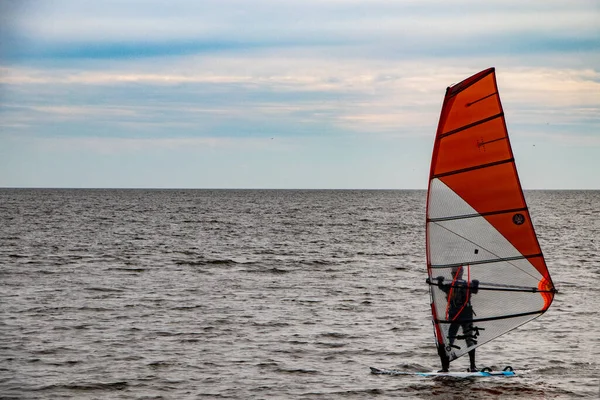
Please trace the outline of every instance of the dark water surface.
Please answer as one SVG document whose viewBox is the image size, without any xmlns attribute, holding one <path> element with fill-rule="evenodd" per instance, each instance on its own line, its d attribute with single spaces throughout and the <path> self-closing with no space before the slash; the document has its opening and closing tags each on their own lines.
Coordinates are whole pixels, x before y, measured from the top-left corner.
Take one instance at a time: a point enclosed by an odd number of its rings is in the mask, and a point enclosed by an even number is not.
<svg viewBox="0 0 600 400">
<path fill-rule="evenodd" d="M 514 378 L 455 380 L 370 375 L 368 366 L 393 367 L 415 372 L 438 369 L 425 280 L 424 191 L 162 190 L 78 190 L 0 189 L 0 397 L 4 399 L 166 399 L 225 398 L 248 399 L 501 398 L 539 399 L 554 398 L 599 398 L 600 322 L 598 315 L 600 276 L 600 191 L 535 191 L 526 193 L 541 245 L 559 293 L 549 311 L 540 318 L 478 349 L 478 365 L 500 368 L 510 364 L 520 375 Z M 469 361 L 465 357 L 453 362 L 452 370 L 465 370 Z"/>
</svg>

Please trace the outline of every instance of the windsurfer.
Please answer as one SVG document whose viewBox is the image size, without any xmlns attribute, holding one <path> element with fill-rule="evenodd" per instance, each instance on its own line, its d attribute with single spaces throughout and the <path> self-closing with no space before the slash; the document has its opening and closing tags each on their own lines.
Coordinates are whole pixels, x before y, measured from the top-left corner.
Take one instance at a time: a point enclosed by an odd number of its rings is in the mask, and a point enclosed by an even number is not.
<svg viewBox="0 0 600 400">
<path fill-rule="evenodd" d="M 473 326 L 472 322 L 474 314 L 471 302 L 471 295 L 477 293 L 479 284 L 479 280 L 466 281 L 462 279 L 463 271 L 463 266 L 457 266 L 452 268 L 451 272 L 452 276 L 452 282 L 448 284 L 444 284 L 444 277 L 441 276 L 437 278 L 438 287 L 446 294 L 447 302 L 447 320 L 451 321 L 448 331 L 448 345 L 446 349 L 442 343 L 438 343 L 438 351 L 441 361 L 443 373 L 448 371 L 450 360 L 448 354 L 454 346 L 455 339 L 464 339 L 468 348 L 477 344 L 476 338 L 479 333 L 479 328 Z M 471 349 L 469 353 L 470 366 L 469 370 L 473 372 L 477 371 L 475 359 L 475 349 Z M 457 335 L 459 326 L 462 328 L 462 335 Z"/>
</svg>

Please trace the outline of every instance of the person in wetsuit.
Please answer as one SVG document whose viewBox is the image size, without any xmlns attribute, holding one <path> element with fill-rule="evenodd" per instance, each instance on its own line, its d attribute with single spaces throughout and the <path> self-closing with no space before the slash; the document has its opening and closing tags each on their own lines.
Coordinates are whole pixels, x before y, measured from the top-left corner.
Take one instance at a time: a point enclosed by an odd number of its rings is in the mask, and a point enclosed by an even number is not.
<svg viewBox="0 0 600 400">
<path fill-rule="evenodd" d="M 468 282 L 462 279 L 463 270 L 463 266 L 452 267 L 451 273 L 452 275 L 452 282 L 444 283 L 444 277 L 440 276 L 436 278 L 438 287 L 446 294 L 447 302 L 447 320 L 451 321 L 448 332 L 449 346 L 453 348 L 455 339 L 464 339 L 469 348 L 477 343 L 475 339 L 478 334 L 477 328 L 473 326 L 472 322 L 474 314 L 471 302 L 471 295 L 477 293 L 479 284 L 478 279 Z M 438 354 L 441 360 L 442 368 L 441 372 L 447 372 L 450 364 L 450 360 L 444 348 L 442 343 L 438 343 Z M 471 349 L 469 352 L 470 367 L 468 371 L 473 372 L 477 371 L 475 359 L 475 349 Z M 459 327 L 462 327 L 462 336 L 457 336 Z"/>
</svg>

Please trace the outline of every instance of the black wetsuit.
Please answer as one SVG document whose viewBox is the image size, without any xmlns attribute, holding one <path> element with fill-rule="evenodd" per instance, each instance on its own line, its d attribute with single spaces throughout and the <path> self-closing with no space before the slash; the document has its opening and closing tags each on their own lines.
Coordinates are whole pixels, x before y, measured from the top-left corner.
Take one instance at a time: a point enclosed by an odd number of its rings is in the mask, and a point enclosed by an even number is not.
<svg viewBox="0 0 600 400">
<path fill-rule="evenodd" d="M 452 346 L 457 336 L 458 328 L 462 327 L 462 338 L 463 336 L 469 348 L 477 343 L 472 335 L 474 334 L 472 320 L 474 316 L 473 309 L 471 303 L 471 294 L 475 288 L 469 286 L 467 282 L 463 280 L 456 280 L 452 283 L 447 285 L 443 284 L 439 285 L 440 289 L 445 292 L 448 300 L 448 320 L 452 321 L 449 328 L 448 334 L 449 344 Z M 474 281 L 475 284 L 479 282 Z"/>
<path fill-rule="evenodd" d="M 449 346 L 453 346 L 457 338 L 464 339 L 468 347 L 474 346 L 477 343 L 475 339 L 478 333 L 472 323 L 474 312 L 471 303 L 471 295 L 477 293 L 478 289 L 479 281 L 473 280 L 470 285 L 467 281 L 457 279 L 447 284 L 443 284 L 444 278 L 439 276 L 437 279 L 439 289 L 445 293 L 448 301 L 447 314 L 447 320 L 451 321 L 448 333 Z M 438 354 L 441 360 L 442 370 L 447 371 L 449 367 L 450 361 L 449 357 L 442 343 L 438 342 Z M 475 361 L 475 349 L 469 350 L 470 370 L 476 370 Z M 462 327 L 462 336 L 457 336 L 459 326 Z"/>
</svg>

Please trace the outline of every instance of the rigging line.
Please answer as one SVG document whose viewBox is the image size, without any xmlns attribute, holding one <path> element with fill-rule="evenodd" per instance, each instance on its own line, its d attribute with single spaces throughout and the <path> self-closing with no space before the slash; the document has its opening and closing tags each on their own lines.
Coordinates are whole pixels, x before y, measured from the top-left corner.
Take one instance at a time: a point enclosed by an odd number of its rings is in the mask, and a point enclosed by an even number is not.
<svg viewBox="0 0 600 400">
<path fill-rule="evenodd" d="M 480 245 L 465 237 L 440 224 L 433 222 L 435 224 L 440 227 L 457 236 L 461 238 L 474 245 L 479 247 L 493 255 L 501 259 L 502 257 L 490 250 L 485 247 Z M 540 278 L 533 275 L 507 260 L 506 262 L 527 275 L 535 279 L 539 279 Z"/>
</svg>

